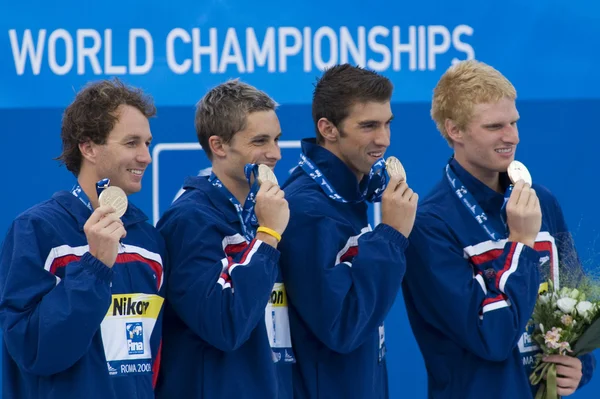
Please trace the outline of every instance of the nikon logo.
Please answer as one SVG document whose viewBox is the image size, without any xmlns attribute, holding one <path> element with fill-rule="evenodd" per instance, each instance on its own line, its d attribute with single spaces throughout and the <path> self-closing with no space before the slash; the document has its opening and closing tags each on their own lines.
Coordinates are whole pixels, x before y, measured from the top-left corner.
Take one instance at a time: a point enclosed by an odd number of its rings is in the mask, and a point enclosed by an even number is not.
<svg viewBox="0 0 600 399">
<path fill-rule="evenodd" d="M 135 315 L 145 315 L 150 304 L 150 301 L 134 301 L 130 298 L 113 298 L 113 317 L 118 315 L 122 316 Z"/>
</svg>

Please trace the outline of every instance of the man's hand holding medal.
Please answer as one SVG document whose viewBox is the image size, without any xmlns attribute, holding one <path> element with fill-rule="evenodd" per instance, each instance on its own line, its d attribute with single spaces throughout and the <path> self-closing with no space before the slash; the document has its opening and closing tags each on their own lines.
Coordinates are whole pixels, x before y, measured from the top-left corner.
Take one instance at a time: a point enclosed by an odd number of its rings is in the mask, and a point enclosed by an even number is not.
<svg viewBox="0 0 600 399">
<path fill-rule="evenodd" d="M 418 200 L 418 194 L 414 193 L 409 187 L 406 181 L 406 173 L 400 161 L 395 157 L 391 156 L 386 159 L 386 169 L 390 179 L 382 197 L 381 203 L 382 215 L 382 223 L 389 225 L 397 230 L 406 237 L 408 237 L 414 225 Z"/>
</svg>

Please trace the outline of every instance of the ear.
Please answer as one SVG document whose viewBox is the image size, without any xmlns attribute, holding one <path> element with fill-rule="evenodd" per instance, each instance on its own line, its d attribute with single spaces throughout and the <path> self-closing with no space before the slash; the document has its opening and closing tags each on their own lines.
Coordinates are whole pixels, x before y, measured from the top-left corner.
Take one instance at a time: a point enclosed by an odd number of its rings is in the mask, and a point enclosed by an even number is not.
<svg viewBox="0 0 600 399">
<path fill-rule="evenodd" d="M 463 132 L 454 121 L 450 119 L 446 119 L 444 124 L 446 132 L 451 140 L 456 143 L 460 143 L 462 142 L 464 138 L 464 134 Z"/>
<path fill-rule="evenodd" d="M 97 161 L 98 153 L 97 146 L 90 140 L 85 141 L 87 142 L 79 143 L 78 146 L 83 158 L 94 165 Z"/>
<path fill-rule="evenodd" d="M 318 130 L 323 137 L 325 142 L 336 142 L 339 137 L 339 132 L 335 125 L 332 122 L 325 118 L 321 118 L 317 123 Z"/>
<path fill-rule="evenodd" d="M 221 137 L 214 135 L 210 137 L 209 137 L 208 141 L 209 147 L 213 155 L 219 157 L 225 157 L 226 155 L 226 145 Z"/>
</svg>

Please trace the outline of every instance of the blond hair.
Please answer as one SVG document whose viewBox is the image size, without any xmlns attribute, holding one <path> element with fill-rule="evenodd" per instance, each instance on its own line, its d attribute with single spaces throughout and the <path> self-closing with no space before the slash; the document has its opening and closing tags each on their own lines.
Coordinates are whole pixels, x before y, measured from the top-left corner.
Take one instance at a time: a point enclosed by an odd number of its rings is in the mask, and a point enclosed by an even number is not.
<svg viewBox="0 0 600 399">
<path fill-rule="evenodd" d="M 478 104 L 489 103 L 494 103 L 504 98 L 515 100 L 517 93 L 511 82 L 497 70 L 485 63 L 474 60 L 460 62 L 450 67 L 441 77 L 434 90 L 431 112 L 431 117 L 435 121 L 437 128 L 452 147 L 453 143 L 445 127 L 445 122 L 448 118 L 453 121 L 461 130 L 466 128 L 471 119 L 474 106 Z"/>
</svg>

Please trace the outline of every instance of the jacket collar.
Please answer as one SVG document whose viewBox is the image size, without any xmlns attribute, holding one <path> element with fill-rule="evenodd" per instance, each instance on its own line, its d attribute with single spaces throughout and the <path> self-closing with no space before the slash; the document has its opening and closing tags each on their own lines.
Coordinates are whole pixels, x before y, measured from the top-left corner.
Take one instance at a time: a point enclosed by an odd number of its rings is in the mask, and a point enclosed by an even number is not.
<svg viewBox="0 0 600 399">
<path fill-rule="evenodd" d="M 59 191 L 51 197 L 60 204 L 77 222 L 80 231 L 83 231 L 83 228 L 92 213 L 82 202 L 71 193 L 67 191 Z M 125 213 L 121 219 L 125 227 L 131 226 L 131 225 L 148 220 L 147 216 L 138 208 L 133 205 L 129 200 L 128 202 L 128 207 Z"/>
</svg>

